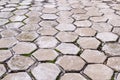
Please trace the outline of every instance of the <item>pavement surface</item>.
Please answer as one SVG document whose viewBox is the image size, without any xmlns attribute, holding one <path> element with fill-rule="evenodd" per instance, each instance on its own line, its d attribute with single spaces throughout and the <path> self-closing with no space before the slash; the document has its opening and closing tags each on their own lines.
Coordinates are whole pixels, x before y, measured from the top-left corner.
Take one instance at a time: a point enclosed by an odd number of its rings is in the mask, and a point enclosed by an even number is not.
<svg viewBox="0 0 120 80">
<path fill-rule="evenodd" d="M 35 0 L 34 5 L 32 0 L 0 0 L 0 80 L 120 80 L 120 22 L 120 0 L 49 0 L 47 3 L 42 0 Z"/>
</svg>

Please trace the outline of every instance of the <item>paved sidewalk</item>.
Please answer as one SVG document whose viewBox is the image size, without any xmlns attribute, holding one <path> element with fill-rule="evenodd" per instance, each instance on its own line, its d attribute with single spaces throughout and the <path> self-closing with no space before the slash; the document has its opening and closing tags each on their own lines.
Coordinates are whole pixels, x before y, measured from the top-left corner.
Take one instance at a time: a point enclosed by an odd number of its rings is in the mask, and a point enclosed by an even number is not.
<svg viewBox="0 0 120 80">
<path fill-rule="evenodd" d="M 24 0 L 20 2 L 17 0 L 0 0 L 0 80 L 120 80 L 120 22 L 120 0 L 51 0 L 47 3 L 45 3 L 41 0 L 36 0 L 33 5 L 31 0 Z"/>
</svg>

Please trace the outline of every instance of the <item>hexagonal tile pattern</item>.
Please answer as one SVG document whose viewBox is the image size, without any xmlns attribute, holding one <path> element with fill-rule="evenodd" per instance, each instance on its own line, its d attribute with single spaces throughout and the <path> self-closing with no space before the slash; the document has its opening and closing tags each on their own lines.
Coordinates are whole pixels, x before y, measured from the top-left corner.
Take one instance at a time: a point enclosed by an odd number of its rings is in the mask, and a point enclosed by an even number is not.
<svg viewBox="0 0 120 80">
<path fill-rule="evenodd" d="M 62 42 L 74 42 L 78 37 L 78 35 L 74 32 L 60 32 L 55 36 Z"/>
<path fill-rule="evenodd" d="M 7 63 L 11 70 L 25 70 L 29 68 L 34 62 L 34 60 L 29 57 L 25 56 L 16 55 L 10 59 Z"/>
<path fill-rule="evenodd" d="M 30 31 L 32 32 L 23 32 L 18 35 L 17 34 L 17 39 L 20 41 L 34 41 L 39 35 L 34 31 Z"/>
<path fill-rule="evenodd" d="M 106 80 L 110 80 L 113 74 L 113 70 L 110 68 L 102 64 L 93 64 L 89 65 L 85 68 L 84 73 L 92 79 L 95 80 L 100 80 L 98 79 Z"/>
<path fill-rule="evenodd" d="M 56 47 L 56 51 L 57 50 L 64 54 L 78 54 L 78 53 L 80 50 L 77 46 L 71 43 L 62 43 Z"/>
<path fill-rule="evenodd" d="M 49 20 L 53 20 L 58 18 L 57 17 L 55 14 L 43 14 L 41 17 L 41 18 Z"/>
<path fill-rule="evenodd" d="M 95 38 L 87 37 L 80 37 L 77 42 L 80 46 L 81 47 L 85 49 L 97 49 L 99 47 L 100 43 L 100 41 Z"/>
<path fill-rule="evenodd" d="M 70 80 L 68 79 L 75 80 L 88 80 L 80 74 L 78 73 L 67 73 L 63 75 L 60 80 Z"/>
<path fill-rule="evenodd" d="M 19 72 L 17 73 L 10 73 L 5 76 L 2 80 L 32 80 L 30 76 L 25 72 Z"/>
<path fill-rule="evenodd" d="M 87 20 L 82 20 L 84 21 L 76 21 L 74 24 L 78 27 L 89 27 L 93 24 L 91 22 Z"/>
<path fill-rule="evenodd" d="M 55 37 L 47 36 L 41 36 L 43 37 L 39 37 L 36 41 L 36 42 L 40 48 L 54 48 L 57 44 L 58 43 L 57 39 L 53 38 Z"/>
<path fill-rule="evenodd" d="M 54 27 L 58 25 L 59 24 L 55 21 L 45 21 L 47 20 L 43 21 L 45 20 L 42 21 L 38 24 L 43 27 Z"/>
<path fill-rule="evenodd" d="M 38 61 L 53 61 L 58 55 L 58 54 L 55 50 L 51 49 L 40 49 L 36 51 L 32 54 Z"/>
<path fill-rule="evenodd" d="M 59 64 L 64 70 L 69 71 L 77 71 L 81 70 L 84 66 L 85 65 L 85 61 L 81 58 L 77 56 L 69 56 L 65 55 L 67 56 L 63 56 L 59 58 L 56 62 L 56 64 Z"/>
<path fill-rule="evenodd" d="M 106 55 L 102 52 L 95 50 L 84 50 L 82 54 L 80 56 L 89 63 L 102 63 L 106 60 L 107 56 L 104 56 Z"/>
<path fill-rule="evenodd" d="M 33 51 L 37 49 L 37 46 L 35 44 L 28 42 L 21 42 L 17 43 L 13 48 L 13 52 L 14 50 L 15 54 L 29 54 Z"/>
<path fill-rule="evenodd" d="M 55 64 L 49 63 L 42 63 L 40 64 L 31 71 L 34 77 L 38 80 L 55 80 L 61 71 L 60 70 Z M 41 75 L 43 76 L 40 76 Z"/>
<path fill-rule="evenodd" d="M 6 69 L 4 65 L 2 64 L 0 64 L 0 78 L 6 71 Z"/>
<path fill-rule="evenodd" d="M 27 17 L 23 16 L 14 16 L 9 19 L 12 21 L 22 21 Z"/>
<path fill-rule="evenodd" d="M 3 62 L 8 59 L 12 56 L 12 54 L 10 50 L 0 50 L 0 62 Z"/>
<path fill-rule="evenodd" d="M 5 24 L 9 22 L 7 19 L 0 19 L 0 26 Z"/>
</svg>

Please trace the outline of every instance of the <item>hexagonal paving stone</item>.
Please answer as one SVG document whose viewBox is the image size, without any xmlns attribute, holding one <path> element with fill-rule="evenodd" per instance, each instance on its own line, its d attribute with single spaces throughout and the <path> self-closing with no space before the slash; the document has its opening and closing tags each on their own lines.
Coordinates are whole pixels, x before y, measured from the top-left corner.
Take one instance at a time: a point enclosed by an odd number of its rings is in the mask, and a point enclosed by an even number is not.
<svg viewBox="0 0 120 80">
<path fill-rule="evenodd" d="M 43 63 L 41 64 L 40 64 L 31 71 L 34 77 L 38 80 L 56 80 L 56 79 L 60 72 L 60 70 L 55 64 L 49 63 Z"/>
<path fill-rule="evenodd" d="M 93 80 L 111 80 L 111 78 L 113 74 L 113 70 L 106 66 L 102 64 L 93 64 L 89 65 L 85 68 L 84 73 L 88 76 Z"/>
<path fill-rule="evenodd" d="M 49 36 L 54 35 L 58 32 L 55 28 L 49 27 L 45 28 L 47 27 L 41 27 L 37 32 L 42 35 L 49 35 L 47 36 L 51 35 Z"/>
<path fill-rule="evenodd" d="M 75 14 L 71 16 L 76 20 L 85 20 L 89 18 L 89 16 L 85 14 Z"/>
<path fill-rule="evenodd" d="M 29 68 L 34 62 L 34 60 L 29 57 L 25 56 L 16 55 L 10 59 L 7 63 L 11 70 L 25 70 Z"/>
<path fill-rule="evenodd" d="M 102 63 L 106 60 L 107 56 L 105 56 L 105 54 L 97 50 L 84 50 L 82 54 L 80 56 L 89 63 Z"/>
<path fill-rule="evenodd" d="M 17 43 L 13 48 L 13 52 L 14 50 L 15 54 L 29 54 L 33 51 L 37 49 L 37 46 L 35 44 L 28 42 L 21 42 Z"/>
<path fill-rule="evenodd" d="M 17 73 L 10 73 L 5 76 L 2 80 L 32 80 L 30 76 L 25 72 L 19 72 Z"/>
<path fill-rule="evenodd" d="M 58 18 L 57 17 L 55 14 L 43 14 L 41 17 L 41 18 L 49 20 L 53 20 Z"/>
<path fill-rule="evenodd" d="M 29 11 L 27 10 L 17 10 L 13 12 L 15 15 L 19 15 L 20 16 L 25 14 Z"/>
<path fill-rule="evenodd" d="M 62 42 L 74 42 L 78 37 L 78 35 L 74 32 L 60 32 L 55 36 Z"/>
<path fill-rule="evenodd" d="M 40 48 L 53 48 L 57 45 L 58 41 L 53 37 L 49 36 L 41 36 L 43 37 L 39 37 L 36 41 Z"/>
<path fill-rule="evenodd" d="M 120 26 L 120 22 L 119 24 L 120 19 L 111 19 L 107 22 L 114 26 Z"/>
<path fill-rule="evenodd" d="M 93 29 L 91 28 L 77 28 L 75 31 L 78 35 L 83 36 L 94 36 L 96 33 L 97 32 Z"/>
<path fill-rule="evenodd" d="M 80 50 L 77 46 L 71 43 L 62 43 L 56 47 L 56 51 L 57 50 L 64 54 L 78 54 L 78 53 Z"/>
<path fill-rule="evenodd" d="M 33 24 L 35 23 L 31 24 L 27 24 L 20 28 L 21 30 L 26 31 L 33 31 L 37 30 L 40 26 L 37 24 Z"/>
<path fill-rule="evenodd" d="M 3 25 L 9 22 L 8 19 L 0 19 L 0 25 Z"/>
<path fill-rule="evenodd" d="M 55 21 L 44 21 L 44 20 L 40 22 L 39 25 L 43 27 L 54 27 L 58 25 L 59 24 Z"/>
<path fill-rule="evenodd" d="M 61 80 L 70 80 L 68 79 L 75 80 L 88 80 L 80 74 L 78 73 L 67 73 L 63 75 L 60 79 Z"/>
<path fill-rule="evenodd" d="M 12 21 L 22 21 L 27 17 L 23 16 L 14 16 L 9 19 Z"/>
<path fill-rule="evenodd" d="M 8 59 L 12 56 L 12 52 L 11 54 L 10 50 L 0 50 L 0 62 L 3 62 Z"/>
<path fill-rule="evenodd" d="M 113 26 L 109 25 L 111 24 L 105 23 L 93 23 L 92 28 L 98 31 L 99 32 L 107 32 L 112 30 Z"/>
<path fill-rule="evenodd" d="M 103 46 L 102 50 L 106 52 L 106 54 L 113 55 L 111 56 L 120 55 L 120 44 L 118 43 L 107 43 Z"/>
<path fill-rule="evenodd" d="M 34 41 L 39 35 L 34 31 L 30 31 L 32 32 L 23 32 L 18 35 L 17 34 L 17 39 L 21 41 Z"/>
<path fill-rule="evenodd" d="M 75 21 L 75 23 L 74 24 L 78 27 L 89 27 L 93 24 L 91 22 L 87 20 L 82 20 L 84 21 Z"/>
<path fill-rule="evenodd" d="M 32 54 L 38 61 L 51 61 L 52 60 L 53 61 L 58 55 L 58 53 L 52 49 L 40 49 L 36 51 Z"/>
<path fill-rule="evenodd" d="M 108 18 L 104 16 L 99 16 L 101 17 L 91 17 L 90 20 L 94 22 L 105 22 L 109 19 Z"/>
<path fill-rule="evenodd" d="M 0 78 L 6 71 L 6 69 L 3 64 L 0 64 Z"/>
<path fill-rule="evenodd" d="M 42 13 L 56 13 L 58 10 L 55 8 L 44 8 L 42 11 Z"/>
<path fill-rule="evenodd" d="M 13 37 L 17 35 L 18 34 L 17 31 L 9 29 L 2 31 L 1 34 L 2 37 Z"/>
<path fill-rule="evenodd" d="M 19 28 L 25 24 L 22 22 L 12 22 L 10 23 L 9 23 L 5 26 L 8 28 L 16 29 Z"/>
<path fill-rule="evenodd" d="M 25 15 L 32 17 L 30 16 L 35 16 L 39 17 L 41 14 L 41 12 L 37 11 L 33 10 L 35 11 L 32 10 L 30 11 Z"/>
<path fill-rule="evenodd" d="M 65 16 L 61 17 L 61 16 L 57 18 L 57 21 L 61 24 L 72 24 L 74 21 L 74 19 L 70 17 Z"/>
<path fill-rule="evenodd" d="M 100 41 L 95 38 L 89 37 L 80 37 L 77 42 L 80 46 L 81 47 L 85 49 L 97 49 L 99 47 L 100 43 Z"/>
<path fill-rule="evenodd" d="M 110 57 L 109 59 L 108 57 L 107 64 L 108 66 L 112 68 L 116 71 L 120 71 L 120 57 Z"/>
<path fill-rule="evenodd" d="M 113 28 L 113 31 L 112 32 L 117 34 L 120 35 L 120 28 Z"/>
<path fill-rule="evenodd" d="M 13 14 L 10 12 L 0 12 L 0 18 L 8 18 L 12 16 Z"/>
<path fill-rule="evenodd" d="M 72 13 L 77 14 L 82 14 L 86 13 L 86 10 L 85 10 L 81 8 L 75 8 L 74 10 L 74 7 L 71 11 Z"/>
<path fill-rule="evenodd" d="M 77 56 L 72 56 L 68 55 L 70 56 L 66 55 L 65 56 L 59 57 L 57 61 L 56 60 L 56 64 L 59 64 L 64 70 L 69 71 L 74 71 L 72 70 L 76 71 L 79 71 L 80 70 L 84 67 L 85 63 L 85 62 L 86 61 L 82 60 L 83 59 Z"/>
<path fill-rule="evenodd" d="M 14 37 L 10 37 L 8 38 L 1 38 L 0 41 L 0 48 L 9 48 L 16 44 L 17 42 L 17 41 Z"/>
<path fill-rule="evenodd" d="M 101 32 L 103 33 L 98 33 L 96 36 L 96 37 L 104 42 L 116 41 L 118 39 L 118 35 L 115 34 L 111 32 Z"/>
<path fill-rule="evenodd" d="M 57 29 L 61 31 L 74 31 L 76 27 L 72 24 L 68 24 L 62 23 L 58 25 L 57 24 L 56 29 Z"/>
</svg>

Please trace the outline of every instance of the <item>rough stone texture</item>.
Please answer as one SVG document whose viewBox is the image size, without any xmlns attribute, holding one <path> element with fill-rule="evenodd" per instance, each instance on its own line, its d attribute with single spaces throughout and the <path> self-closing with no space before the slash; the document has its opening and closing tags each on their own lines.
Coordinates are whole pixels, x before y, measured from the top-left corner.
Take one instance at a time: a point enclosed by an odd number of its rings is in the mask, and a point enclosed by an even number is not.
<svg viewBox="0 0 120 80">
<path fill-rule="evenodd" d="M 109 59 L 108 57 L 107 64 L 108 66 L 112 68 L 116 71 L 120 71 L 120 57 L 110 57 Z"/>
<path fill-rule="evenodd" d="M 74 32 L 60 32 L 55 36 L 62 42 L 74 42 L 78 37 L 78 35 Z"/>
<path fill-rule="evenodd" d="M 80 56 L 89 63 L 103 63 L 106 59 L 106 57 L 104 53 L 96 50 L 87 50 L 83 51 L 83 52 Z"/>
<path fill-rule="evenodd" d="M 120 44 L 118 43 L 107 43 L 103 46 L 102 51 L 103 49 L 106 53 L 107 54 L 114 56 L 116 55 L 120 55 Z"/>
<path fill-rule="evenodd" d="M 114 34 L 110 32 L 101 32 L 103 33 L 98 33 L 96 36 L 96 37 L 104 42 L 116 41 L 118 39 L 118 35 Z"/>
<path fill-rule="evenodd" d="M 85 68 L 84 73 L 90 77 L 91 79 L 96 80 L 102 79 L 103 80 L 110 80 L 113 74 L 113 70 L 106 66 L 102 64 L 93 64 L 89 65 Z"/>
<path fill-rule="evenodd" d="M 25 72 L 19 72 L 17 73 L 11 73 L 5 76 L 2 80 L 32 80 L 29 75 Z"/>
<path fill-rule="evenodd" d="M 64 70 L 69 71 L 77 71 L 81 70 L 84 66 L 85 65 L 85 61 L 81 58 L 77 56 L 66 56 L 68 55 L 61 57 L 56 61 L 56 64 L 59 64 Z M 81 64 L 81 65 L 80 66 L 80 64 Z"/>
<path fill-rule="evenodd" d="M 81 38 L 83 37 L 80 37 L 77 42 L 79 45 L 81 47 L 85 49 L 97 49 L 99 47 L 100 43 L 100 41 L 95 38 L 85 37 Z"/>
<path fill-rule="evenodd" d="M 88 80 L 80 74 L 78 73 L 67 73 L 63 75 L 60 80 L 70 80 L 68 79 L 75 80 Z"/>
<path fill-rule="evenodd" d="M 40 48 L 53 48 L 57 45 L 58 41 L 53 37 L 48 36 L 45 36 L 38 38 L 37 41 L 36 41 Z"/>
<path fill-rule="evenodd" d="M 78 54 L 78 53 L 80 50 L 77 46 L 71 43 L 62 43 L 56 47 L 56 51 L 57 50 L 64 54 Z"/>
<path fill-rule="evenodd" d="M 58 55 L 58 54 L 55 50 L 49 49 L 40 49 L 36 51 L 32 54 L 38 61 L 53 61 Z"/>
<path fill-rule="evenodd" d="M 34 77 L 38 80 L 55 80 L 59 74 L 60 73 L 60 69 L 54 64 L 50 63 L 42 63 L 40 64 L 32 70 L 32 73 Z"/>
<path fill-rule="evenodd" d="M 21 56 L 17 56 L 19 55 L 13 57 L 7 62 L 9 63 L 7 63 L 11 70 L 25 70 L 29 68 L 34 62 L 33 59 L 29 58 L 31 57 Z"/>
<path fill-rule="evenodd" d="M 13 48 L 13 52 L 14 50 L 15 54 L 29 54 L 36 49 L 37 49 L 37 46 L 35 44 L 28 42 L 21 42 L 17 43 Z"/>
</svg>

